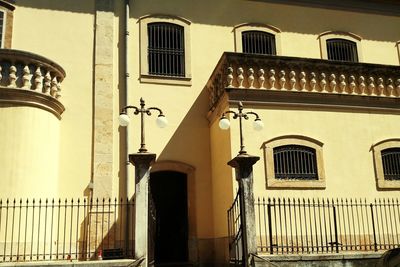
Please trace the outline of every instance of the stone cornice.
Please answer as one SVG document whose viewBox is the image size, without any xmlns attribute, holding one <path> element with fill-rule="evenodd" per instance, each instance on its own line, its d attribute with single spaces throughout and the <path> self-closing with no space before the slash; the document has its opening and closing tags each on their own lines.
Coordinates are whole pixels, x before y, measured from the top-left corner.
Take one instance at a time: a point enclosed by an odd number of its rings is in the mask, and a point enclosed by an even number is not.
<svg viewBox="0 0 400 267">
<path fill-rule="evenodd" d="M 59 119 L 61 119 L 61 115 L 65 109 L 63 105 L 56 99 L 50 96 L 35 92 L 26 90 L 18 89 L 12 89 L 8 88 L 0 87 L 0 105 L 2 106 L 6 105 L 17 106 L 30 106 L 42 109 L 52 113 Z"/>
<path fill-rule="evenodd" d="M 209 95 L 210 112 L 214 111 L 225 94 L 228 101 L 240 101 L 252 103 L 302 105 L 341 108 L 347 107 L 371 110 L 375 109 L 382 110 L 398 110 L 400 105 L 400 67 L 375 64 L 340 62 L 316 59 L 276 56 L 253 55 L 227 52 L 223 54 L 206 85 Z"/>
</svg>

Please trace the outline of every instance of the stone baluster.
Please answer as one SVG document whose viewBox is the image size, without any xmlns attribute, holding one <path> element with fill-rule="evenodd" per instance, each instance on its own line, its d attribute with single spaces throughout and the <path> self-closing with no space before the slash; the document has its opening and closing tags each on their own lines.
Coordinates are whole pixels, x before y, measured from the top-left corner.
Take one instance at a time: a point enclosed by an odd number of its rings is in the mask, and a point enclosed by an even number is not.
<svg viewBox="0 0 400 267">
<path fill-rule="evenodd" d="M 339 77 L 339 92 L 341 92 L 339 93 L 346 92 L 346 85 L 347 85 L 345 80 L 346 78 L 344 74 L 341 74 Z"/>
<path fill-rule="evenodd" d="M 328 91 L 332 92 L 335 92 L 336 87 L 337 83 L 336 82 L 336 78 L 335 74 L 331 74 L 329 77 L 329 82 L 330 80 L 329 86 L 330 90 Z"/>
<path fill-rule="evenodd" d="M 393 95 L 394 92 L 393 79 L 390 78 L 387 80 L 386 95 L 389 96 Z"/>
<path fill-rule="evenodd" d="M 43 93 L 48 94 L 50 94 L 51 80 L 51 76 L 49 71 L 47 71 L 44 77 L 44 84 Z"/>
<path fill-rule="evenodd" d="M 9 79 L 9 83 L 8 87 L 12 87 L 16 88 L 17 87 L 16 85 L 17 75 L 16 77 L 17 68 L 13 65 L 12 64 L 10 68 Z"/>
<path fill-rule="evenodd" d="M 280 89 L 284 89 L 285 83 L 286 83 L 285 72 L 284 70 L 281 70 L 279 74 L 280 80 L 279 78 Z"/>
<path fill-rule="evenodd" d="M 244 78 L 243 73 L 243 68 L 239 67 L 237 71 L 238 77 L 237 75 L 238 86 L 239 88 L 243 88 L 243 82 Z"/>
<path fill-rule="evenodd" d="M 291 71 L 289 72 L 289 76 L 290 90 L 291 90 L 295 89 L 296 83 L 296 75 L 295 71 Z"/>
<path fill-rule="evenodd" d="M 322 92 L 326 90 L 326 86 L 327 82 L 326 79 L 326 75 L 325 73 L 321 73 L 320 78 L 320 84 L 319 82 L 320 88 L 320 92 Z"/>
<path fill-rule="evenodd" d="M 396 82 L 395 86 L 396 84 L 396 89 L 395 89 L 397 97 L 398 96 L 400 96 L 400 79 L 397 79 Z"/>
<path fill-rule="evenodd" d="M 384 84 L 383 78 L 379 77 L 377 81 L 377 95 L 381 95 L 384 91 L 384 86 L 383 82 Z"/>
<path fill-rule="evenodd" d="M 360 76 L 359 79 L 359 86 L 358 93 L 361 94 L 366 94 L 366 87 L 365 80 L 364 76 Z"/>
<path fill-rule="evenodd" d="M 349 87 L 348 92 L 349 94 L 353 94 L 355 90 L 356 86 L 355 80 L 356 80 L 354 75 L 350 75 L 349 80 Z"/>
<path fill-rule="evenodd" d="M 254 72 L 253 68 L 249 68 L 248 73 L 248 87 L 249 89 L 253 89 L 254 87 L 253 88 L 254 80 Z"/>
<path fill-rule="evenodd" d="M 259 87 L 260 89 L 264 89 L 265 78 L 264 75 L 265 73 L 263 69 L 261 68 L 258 73 L 259 75 L 258 81 L 259 83 Z"/>
<path fill-rule="evenodd" d="M 317 83 L 316 78 L 316 74 L 313 72 L 311 72 L 310 75 L 310 91 L 315 91 L 316 89 L 316 85 Z"/>
<path fill-rule="evenodd" d="M 26 89 L 30 89 L 31 87 L 31 80 L 30 82 L 31 77 L 30 70 L 28 66 L 26 65 L 23 69 L 23 77 L 22 75 L 23 84 L 22 88 Z"/>
<path fill-rule="evenodd" d="M 37 91 L 42 92 L 43 80 L 43 78 L 40 67 L 37 67 L 36 71 L 35 72 L 35 77 L 34 81 L 35 85 L 34 86 L 34 90 L 39 90 Z"/>
<path fill-rule="evenodd" d="M 306 82 L 306 74 L 303 70 L 302 73 L 301 71 L 299 75 L 300 81 L 300 88 L 298 89 L 302 90 L 305 90 Z"/>
<path fill-rule="evenodd" d="M 58 82 L 57 85 L 57 92 L 55 97 L 57 98 L 55 99 L 59 99 L 61 96 L 61 82 Z"/>
<path fill-rule="evenodd" d="M 375 93 L 375 86 L 374 79 L 372 76 L 368 78 L 368 87 L 367 94 L 370 95 L 374 93 Z"/>
<path fill-rule="evenodd" d="M 275 70 L 273 69 L 272 68 L 269 72 L 269 81 L 268 79 L 271 90 L 272 89 L 276 88 L 275 87 L 275 80 L 276 82 L 275 74 Z"/>
<path fill-rule="evenodd" d="M 3 76 L 2 75 L 2 67 L 0 64 L 0 84 L 1 84 Z"/>
<path fill-rule="evenodd" d="M 51 81 L 50 95 L 55 98 L 58 90 L 57 86 L 58 84 L 57 78 L 55 75 Z"/>
<path fill-rule="evenodd" d="M 227 75 L 227 86 L 228 88 L 232 88 L 233 87 L 232 82 L 233 84 L 233 69 L 232 67 L 228 67 L 227 72 L 228 72 Z"/>
</svg>

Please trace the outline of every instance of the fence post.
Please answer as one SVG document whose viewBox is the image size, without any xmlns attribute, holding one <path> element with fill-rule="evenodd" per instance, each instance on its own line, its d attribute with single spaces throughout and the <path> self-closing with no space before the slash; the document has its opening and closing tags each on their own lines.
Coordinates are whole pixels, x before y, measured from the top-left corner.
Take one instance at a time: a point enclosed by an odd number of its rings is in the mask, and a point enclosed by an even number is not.
<svg viewBox="0 0 400 267">
<path fill-rule="evenodd" d="M 129 155 L 129 160 L 135 167 L 135 254 L 136 259 L 144 258 L 144 266 L 149 266 L 151 260 L 154 259 L 154 251 L 149 250 L 149 244 L 151 243 L 148 229 L 149 223 L 149 189 L 150 171 L 150 167 L 156 158 L 156 154 L 150 153 L 137 153 Z"/>
<path fill-rule="evenodd" d="M 271 209 L 271 204 L 269 203 L 268 202 L 267 207 L 268 224 L 269 226 L 269 234 L 270 250 L 270 254 L 273 254 L 273 243 L 272 230 L 272 226 Z"/>
<path fill-rule="evenodd" d="M 249 263 L 249 254 L 257 254 L 256 236 L 255 213 L 254 207 L 253 184 L 253 166 L 260 158 L 256 156 L 251 156 L 247 154 L 240 154 L 227 163 L 236 170 L 236 179 L 238 183 L 239 187 L 239 198 L 242 228 L 243 252 L 243 261 L 246 267 Z"/>
<path fill-rule="evenodd" d="M 332 200 L 333 209 L 334 225 L 335 242 L 336 248 L 336 253 L 339 253 L 339 246 L 337 230 L 337 221 L 336 208 L 334 203 Z"/>
<path fill-rule="evenodd" d="M 373 232 L 374 246 L 375 251 L 378 251 L 377 247 L 376 238 L 375 227 L 374 216 L 373 209 L 373 205 L 374 204 L 370 203 L 371 214 L 372 220 L 372 228 Z"/>
</svg>

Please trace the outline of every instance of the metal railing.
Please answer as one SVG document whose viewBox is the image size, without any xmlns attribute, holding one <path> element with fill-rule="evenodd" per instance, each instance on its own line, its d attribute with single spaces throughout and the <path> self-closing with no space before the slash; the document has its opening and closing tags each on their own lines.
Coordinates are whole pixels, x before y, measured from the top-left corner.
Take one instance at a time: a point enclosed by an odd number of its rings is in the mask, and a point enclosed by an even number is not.
<svg viewBox="0 0 400 267">
<path fill-rule="evenodd" d="M 255 203 L 258 251 L 273 254 L 334 253 L 349 251 L 372 251 L 385 250 L 400 247 L 400 207 L 398 199 L 375 199 L 372 203 L 364 199 L 295 199 L 283 198 L 271 199 L 259 198 Z"/>
<path fill-rule="evenodd" d="M 230 263 L 236 266 L 243 266 L 243 241 L 242 234 L 243 230 L 241 221 L 240 202 L 240 194 L 239 196 L 240 191 L 238 191 L 232 205 L 227 211 L 228 217 L 228 224 L 229 246 L 229 253 Z"/>
<path fill-rule="evenodd" d="M 0 262 L 31 261 L 62 260 L 85 260 L 103 258 L 133 257 L 133 225 L 129 226 L 129 234 L 126 229 L 126 216 L 130 216 L 130 221 L 134 223 L 134 202 L 122 199 L 70 200 L 47 200 L 15 200 L 0 200 Z"/>
</svg>

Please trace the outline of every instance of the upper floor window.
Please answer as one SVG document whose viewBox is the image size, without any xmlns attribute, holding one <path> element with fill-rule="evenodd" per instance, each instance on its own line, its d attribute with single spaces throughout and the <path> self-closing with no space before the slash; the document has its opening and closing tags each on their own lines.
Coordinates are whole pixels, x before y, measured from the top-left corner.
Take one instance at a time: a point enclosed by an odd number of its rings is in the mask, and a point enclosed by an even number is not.
<svg viewBox="0 0 400 267">
<path fill-rule="evenodd" d="M 242 33 L 242 47 L 243 53 L 258 54 L 276 55 L 275 35 L 266 32 L 260 31 L 245 31 L 243 32 Z"/>
<path fill-rule="evenodd" d="M 275 179 L 289 179 L 312 180 L 317 180 L 318 176 L 316 156 L 316 152 L 314 148 L 309 147 L 300 145 L 283 145 L 285 146 L 280 146 L 273 149 L 274 157 L 274 163 Z"/>
<path fill-rule="evenodd" d="M 400 139 L 388 139 L 380 142 L 372 146 L 373 155 L 374 157 L 375 171 L 377 183 L 377 187 L 381 189 L 400 189 Z"/>
<path fill-rule="evenodd" d="M 182 26 L 170 23 L 148 23 L 148 54 L 149 74 L 157 75 L 174 76 L 185 77 L 185 61 L 184 54 L 185 56 L 184 43 L 184 30 Z"/>
<path fill-rule="evenodd" d="M 14 6 L 7 2 L 3 1 L 0 0 L 0 48 L 11 48 L 12 35 L 13 21 L 13 12 L 15 8 Z"/>
<path fill-rule="evenodd" d="M 239 25 L 234 28 L 235 42 L 235 51 L 238 52 L 254 54 L 275 55 L 281 55 L 280 36 L 280 30 L 277 28 L 269 25 L 249 23 Z"/>
<path fill-rule="evenodd" d="M 361 37 L 356 35 L 352 33 L 342 32 L 331 32 L 326 32 L 319 35 L 320 46 L 321 52 L 321 57 L 324 59 L 339 61 L 353 62 L 357 62 L 362 61 L 361 44 Z"/>
<path fill-rule="evenodd" d="M 141 72 L 140 79 L 141 82 L 190 85 L 191 81 L 190 58 L 190 47 L 189 43 L 190 37 L 190 22 L 182 18 L 171 16 L 158 15 L 154 16 L 147 16 L 140 18 L 140 50 L 141 56 L 140 68 Z"/>
<path fill-rule="evenodd" d="M 386 180 L 400 180 L 400 147 L 396 147 L 392 148 L 388 148 L 381 151 L 382 163 L 384 178 Z"/>
<path fill-rule="evenodd" d="M 326 42 L 328 58 L 330 60 L 345 61 L 354 62 L 358 62 L 357 47 L 355 42 L 343 39 L 337 38 L 333 39 L 328 39 Z"/>
<path fill-rule="evenodd" d="M 308 137 L 295 135 L 283 136 L 272 139 L 263 144 L 265 160 L 266 177 L 267 187 L 274 188 L 325 188 L 326 184 L 325 180 L 322 148 L 323 144 L 318 141 Z"/>
</svg>

